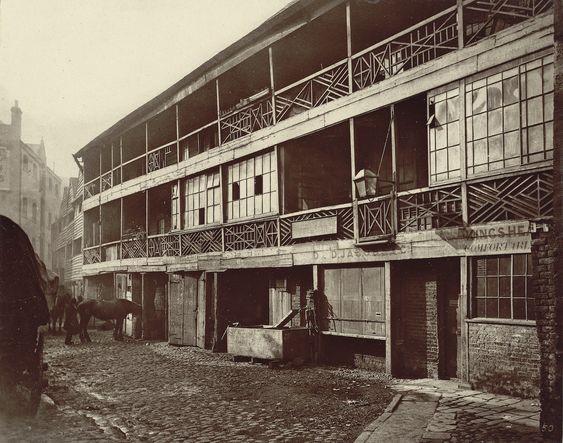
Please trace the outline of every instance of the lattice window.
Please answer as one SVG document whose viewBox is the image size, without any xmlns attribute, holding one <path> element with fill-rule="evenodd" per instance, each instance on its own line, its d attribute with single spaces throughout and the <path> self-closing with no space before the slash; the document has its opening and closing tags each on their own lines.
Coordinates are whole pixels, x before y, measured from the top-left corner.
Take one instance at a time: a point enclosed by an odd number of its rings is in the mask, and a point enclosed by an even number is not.
<svg viewBox="0 0 563 443">
<path fill-rule="evenodd" d="M 535 320 L 535 303 L 531 286 L 532 274 L 532 265 L 531 254 L 518 254 L 512 255 L 472 258 L 472 313 L 473 317 L 490 318 L 500 318 L 530 320 Z"/>
<path fill-rule="evenodd" d="M 456 87 L 440 94 L 429 96 L 429 115 L 428 126 L 430 157 L 430 176 L 431 182 L 438 182 L 455 178 L 460 177 L 460 150 L 459 127 L 459 88 Z"/>
<path fill-rule="evenodd" d="M 515 167 L 523 164 L 539 162 L 553 158 L 553 56 L 549 55 L 493 74 L 489 72 L 469 81 L 466 86 L 467 171 L 469 175 L 509 167 Z"/>
<path fill-rule="evenodd" d="M 184 223 L 187 228 L 221 221 L 221 197 L 220 178 L 219 171 L 215 171 L 209 173 L 194 177 L 188 179 L 185 193 L 185 211 L 184 215 L 185 219 Z"/>
<path fill-rule="evenodd" d="M 254 215 L 265 214 L 278 211 L 277 180 L 277 176 L 276 157 L 273 151 L 251 158 L 228 166 L 228 187 L 227 210 L 227 219 L 230 220 Z"/>
</svg>

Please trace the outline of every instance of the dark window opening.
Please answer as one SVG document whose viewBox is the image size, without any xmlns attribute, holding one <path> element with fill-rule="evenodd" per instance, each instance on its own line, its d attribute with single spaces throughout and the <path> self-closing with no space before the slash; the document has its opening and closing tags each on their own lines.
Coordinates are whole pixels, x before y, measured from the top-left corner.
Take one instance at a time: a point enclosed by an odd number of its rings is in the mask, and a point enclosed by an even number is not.
<svg viewBox="0 0 563 443">
<path fill-rule="evenodd" d="M 125 132 L 122 137 L 122 160 L 125 162 L 146 153 L 146 131 L 145 124 L 143 123 Z"/>
<path fill-rule="evenodd" d="M 173 106 L 151 118 L 148 122 L 148 151 L 172 142 L 176 140 L 176 113 L 175 106 Z"/>
<path fill-rule="evenodd" d="M 205 208 L 199 208 L 198 213 L 198 217 L 199 225 L 201 225 L 205 224 Z"/>
<path fill-rule="evenodd" d="M 217 104 L 216 85 L 213 80 L 183 99 L 178 104 L 178 115 L 179 135 L 182 137 L 216 120 L 217 118 Z"/>
<path fill-rule="evenodd" d="M 256 175 L 254 179 L 254 193 L 255 195 L 259 195 L 263 194 L 263 176 L 261 175 Z"/>
<path fill-rule="evenodd" d="M 346 203 L 351 201 L 351 182 L 350 145 L 348 124 L 344 123 L 304 137 L 287 142 L 280 148 L 280 160 L 283 177 L 281 188 L 283 192 L 282 200 L 284 214 L 316 208 Z"/>
<path fill-rule="evenodd" d="M 246 105 L 251 102 L 268 96 L 270 83 L 269 62 L 268 50 L 263 50 L 233 68 L 221 76 L 219 80 L 220 104 L 222 114 L 228 113 Z"/>
<path fill-rule="evenodd" d="M 306 77 L 346 58 L 347 54 L 347 37 L 345 7 L 339 6 L 315 19 L 273 45 L 274 73 L 276 89 L 280 89 Z"/>
<path fill-rule="evenodd" d="M 238 182 L 234 182 L 233 184 L 232 182 L 232 201 L 236 201 L 240 199 L 240 186 Z"/>
</svg>

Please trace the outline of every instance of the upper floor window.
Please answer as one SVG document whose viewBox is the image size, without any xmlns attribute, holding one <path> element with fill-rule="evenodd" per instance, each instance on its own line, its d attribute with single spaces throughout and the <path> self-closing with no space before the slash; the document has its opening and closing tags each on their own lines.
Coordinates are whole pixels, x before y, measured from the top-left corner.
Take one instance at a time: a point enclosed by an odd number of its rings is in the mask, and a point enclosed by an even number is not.
<svg viewBox="0 0 563 443">
<path fill-rule="evenodd" d="M 466 84 L 467 171 L 468 175 L 552 159 L 553 153 L 553 56 L 549 55 L 499 72 L 491 72 L 474 79 Z"/>
<path fill-rule="evenodd" d="M 278 210 L 278 205 L 276 163 L 275 153 L 272 151 L 253 158 L 250 158 L 228 166 L 228 187 L 227 210 L 227 220 L 235 219 L 243 217 L 274 212 Z"/>
<path fill-rule="evenodd" d="M 535 319 L 535 303 L 531 287 L 532 267 L 531 254 L 517 254 L 500 256 L 472 258 L 472 299 L 473 317 L 515 319 L 531 320 Z"/>
<path fill-rule="evenodd" d="M 48 182 L 49 190 L 50 191 L 51 191 L 53 186 L 52 179 L 53 178 L 49 178 Z"/>
<path fill-rule="evenodd" d="M 35 223 L 37 220 L 37 204 L 34 202 L 33 201 L 32 208 L 32 219 Z"/>
<path fill-rule="evenodd" d="M 29 165 L 29 161 L 27 156 L 25 154 L 23 157 L 23 170 L 25 173 L 29 173 L 30 172 Z"/>
<path fill-rule="evenodd" d="M 219 170 L 194 177 L 188 178 L 185 190 L 185 228 L 203 225 L 207 223 L 221 222 L 221 198 L 220 177 Z"/>
<path fill-rule="evenodd" d="M 429 118 L 428 122 L 429 130 L 430 174 L 431 183 L 450 179 L 460 177 L 459 101 L 459 89 L 457 87 L 429 97 Z"/>
<path fill-rule="evenodd" d="M 176 230 L 181 228 L 180 217 L 180 205 L 179 192 L 179 188 L 177 184 L 172 186 L 171 207 L 171 229 Z"/>
<path fill-rule="evenodd" d="M 26 197 L 23 197 L 22 202 L 22 214 L 24 217 L 28 217 L 28 201 Z"/>
</svg>

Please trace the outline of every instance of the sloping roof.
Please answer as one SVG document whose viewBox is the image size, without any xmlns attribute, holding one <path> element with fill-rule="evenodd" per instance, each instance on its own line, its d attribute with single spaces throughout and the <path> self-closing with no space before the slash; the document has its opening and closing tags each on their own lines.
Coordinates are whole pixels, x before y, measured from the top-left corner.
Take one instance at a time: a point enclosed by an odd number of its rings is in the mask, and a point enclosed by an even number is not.
<svg viewBox="0 0 563 443">
<path fill-rule="evenodd" d="M 80 149 L 74 156 L 81 157 L 86 150 L 128 128 L 131 124 L 163 103 L 168 99 L 188 86 L 206 73 L 218 66 L 227 59 L 254 42 L 272 33 L 276 28 L 285 23 L 298 14 L 307 17 L 307 11 L 314 11 L 317 6 L 325 4 L 327 0 L 294 0 L 252 31 L 214 56 L 160 94 L 135 110 L 120 120 Z M 340 0 L 341 4 L 346 0 Z"/>
</svg>

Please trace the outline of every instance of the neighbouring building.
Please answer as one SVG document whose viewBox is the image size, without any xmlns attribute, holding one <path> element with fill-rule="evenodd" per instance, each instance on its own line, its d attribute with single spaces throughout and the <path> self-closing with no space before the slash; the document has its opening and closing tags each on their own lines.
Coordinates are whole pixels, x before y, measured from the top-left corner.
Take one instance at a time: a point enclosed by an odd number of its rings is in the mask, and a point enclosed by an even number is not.
<svg viewBox="0 0 563 443">
<path fill-rule="evenodd" d="M 58 216 L 61 194 L 61 180 L 48 165 L 43 140 L 38 144 L 25 143 L 21 140 L 22 132 L 22 111 L 16 102 L 11 109 L 11 124 L 0 123 L 0 214 L 8 216 L 22 227 L 28 236 L 36 252 L 41 258 L 48 268 L 53 268 L 53 247 L 51 233 L 51 225 Z"/>
<path fill-rule="evenodd" d="M 83 192 L 83 175 L 81 172 L 78 177 L 73 177 L 69 179 L 69 183 L 63 190 L 62 200 L 60 205 L 59 218 L 55 220 L 52 227 L 53 237 L 52 243 L 55 249 L 55 261 L 54 270 L 59 276 L 61 281 L 74 297 L 83 296 L 83 288 L 82 267 L 83 263 L 82 246 L 82 241 L 84 225 L 82 208 Z"/>
<path fill-rule="evenodd" d="M 529 396 L 538 395 L 540 356 L 535 307 L 534 268 L 540 259 L 532 254 L 532 235 L 540 235 L 553 213 L 554 33 L 552 0 L 410 0 L 298 0 L 94 139 L 77 153 L 84 165 L 84 271 L 86 296 L 108 298 L 124 295 L 146 307 L 145 330 L 152 330 L 153 299 L 165 295 L 168 342 L 223 350 L 226 325 L 274 324 L 292 308 L 304 308 L 307 290 L 318 289 L 317 320 L 321 334 L 321 358 L 381 368 L 398 377 L 459 378 L 480 389 Z M 304 325 L 304 312 L 292 323 Z"/>
</svg>

